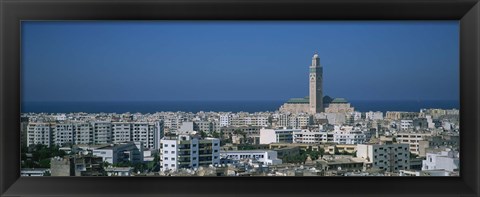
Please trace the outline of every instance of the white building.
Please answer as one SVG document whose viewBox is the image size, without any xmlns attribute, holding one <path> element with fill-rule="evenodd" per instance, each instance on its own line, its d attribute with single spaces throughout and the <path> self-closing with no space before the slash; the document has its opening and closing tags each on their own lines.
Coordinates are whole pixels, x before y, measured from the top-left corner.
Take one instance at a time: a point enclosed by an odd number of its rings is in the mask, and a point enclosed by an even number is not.
<svg viewBox="0 0 480 197">
<path fill-rule="evenodd" d="M 222 114 L 224 115 L 220 115 L 220 127 L 226 127 L 230 125 L 230 115 L 228 114 Z"/>
<path fill-rule="evenodd" d="M 46 173 L 50 173 L 50 169 L 48 168 L 22 168 L 20 174 L 20 176 L 45 176 Z"/>
<path fill-rule="evenodd" d="M 292 143 L 293 141 L 293 132 L 297 131 L 297 132 L 302 130 L 298 129 L 263 129 L 263 127 L 260 131 L 260 144 L 280 143 Z"/>
<path fill-rule="evenodd" d="M 301 130 L 297 130 L 293 132 L 293 143 L 294 143 L 315 144 L 329 142 L 328 140 L 329 140 L 328 136 L 329 132 L 319 131 L 321 130 L 313 130 L 303 129 Z M 333 142 L 333 138 L 329 138 L 332 139 L 330 142 Z M 330 133 L 333 137 L 333 133 L 330 132 Z"/>
<path fill-rule="evenodd" d="M 27 126 L 27 146 L 32 145 L 40 144 L 49 146 L 51 145 L 52 137 L 52 127 L 50 123 L 38 122 L 29 122 Z"/>
<path fill-rule="evenodd" d="M 402 130 L 406 130 L 413 129 L 413 120 L 401 120 L 400 123 L 400 129 Z"/>
<path fill-rule="evenodd" d="M 131 141 L 136 142 L 142 142 L 144 148 L 158 149 L 161 137 L 163 137 L 163 121 L 158 121 L 154 122 L 116 122 L 112 123 L 112 140 L 114 144 Z"/>
<path fill-rule="evenodd" d="M 310 122 L 310 116 L 305 114 L 301 114 L 299 115 L 292 116 L 289 118 L 289 122 L 288 126 L 293 128 L 296 129 L 300 129 L 300 128 L 308 126 Z"/>
<path fill-rule="evenodd" d="M 353 117 L 354 121 L 358 121 L 362 119 L 362 113 L 357 111 L 355 111 L 351 114 Z"/>
<path fill-rule="evenodd" d="M 422 170 L 445 170 L 450 172 L 457 171 L 459 168 L 460 163 L 459 158 L 459 152 L 450 150 L 447 150 L 436 153 L 427 153 L 426 156 L 425 160 L 422 161 Z"/>
<path fill-rule="evenodd" d="M 365 119 L 368 120 L 383 120 L 383 112 L 378 111 L 374 112 L 372 111 L 368 111 L 370 112 L 366 112 L 365 115 Z"/>
<path fill-rule="evenodd" d="M 132 141 L 131 135 L 132 129 L 132 124 L 128 122 L 113 122 L 112 125 L 112 130 L 113 134 L 112 136 L 113 140 L 112 140 L 114 144 L 118 144 L 119 143 Z"/>
<path fill-rule="evenodd" d="M 94 121 L 96 122 L 91 122 L 93 129 L 93 137 L 94 135 L 93 142 L 95 144 L 108 144 L 112 143 L 112 126 L 111 122 L 103 121 Z"/>
<path fill-rule="evenodd" d="M 277 158 L 277 152 L 272 150 L 238 150 L 236 151 L 221 151 L 220 153 L 220 157 L 225 159 L 238 161 L 243 160 L 252 159 L 253 161 L 257 161 L 263 163 L 261 164 L 270 165 L 274 165 L 281 164 L 282 160 Z"/>
<path fill-rule="evenodd" d="M 74 142 L 74 135 L 76 128 L 75 130 L 74 124 L 70 123 L 57 123 L 53 128 L 53 143 L 59 146 L 62 146 L 66 144 L 73 144 Z"/>
<path fill-rule="evenodd" d="M 362 133 L 363 132 L 351 126 L 338 126 L 337 124 L 334 128 L 333 135 L 333 141 L 338 144 L 361 144 L 365 142 L 366 142 L 366 135 Z"/>
<path fill-rule="evenodd" d="M 387 171 L 388 172 L 396 172 L 410 168 L 410 164 L 409 160 L 410 154 L 407 144 L 359 144 L 358 143 L 356 157 L 366 159 L 371 166 L 373 168 Z"/>
<path fill-rule="evenodd" d="M 140 142 L 128 142 L 114 145 L 110 145 L 99 147 L 93 148 L 92 153 L 95 156 L 102 157 L 102 161 L 112 164 L 123 162 L 139 163 L 143 162 L 143 144 Z"/>
<path fill-rule="evenodd" d="M 75 144 L 92 144 L 93 142 L 94 137 L 93 136 L 93 128 L 91 124 L 84 122 L 76 122 L 78 123 L 74 123 L 75 132 L 75 136 L 74 138 Z"/>
<path fill-rule="evenodd" d="M 175 171 L 182 168 L 197 168 L 200 166 L 208 166 L 212 164 L 216 165 L 220 163 L 220 157 L 219 153 L 220 149 L 220 140 L 216 138 L 208 138 L 202 139 L 197 135 L 177 135 L 179 136 L 163 137 L 161 141 L 160 158 L 161 170 L 164 171 L 171 170 Z"/>
</svg>

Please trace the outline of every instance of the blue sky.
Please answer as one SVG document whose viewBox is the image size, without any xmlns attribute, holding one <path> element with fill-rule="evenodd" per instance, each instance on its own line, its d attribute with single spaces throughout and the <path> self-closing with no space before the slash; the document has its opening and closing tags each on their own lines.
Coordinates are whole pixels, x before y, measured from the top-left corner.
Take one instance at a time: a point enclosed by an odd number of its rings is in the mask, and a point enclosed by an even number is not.
<svg viewBox="0 0 480 197">
<path fill-rule="evenodd" d="M 31 22 L 22 22 L 22 101 L 153 101 L 176 100 L 286 100 L 292 97 L 302 97 L 308 95 L 308 67 L 314 52 L 318 51 L 324 71 L 324 94 L 334 97 L 342 97 L 352 100 L 459 100 L 459 21 L 342 21 L 281 22 L 263 21 L 230 21 L 218 22 L 208 21 L 92 22 Z"/>
</svg>

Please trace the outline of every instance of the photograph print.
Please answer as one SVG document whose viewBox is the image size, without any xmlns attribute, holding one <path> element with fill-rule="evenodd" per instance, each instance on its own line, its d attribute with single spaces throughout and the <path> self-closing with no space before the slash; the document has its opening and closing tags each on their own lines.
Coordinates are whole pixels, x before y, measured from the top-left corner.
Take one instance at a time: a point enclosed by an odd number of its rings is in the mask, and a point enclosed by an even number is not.
<svg viewBox="0 0 480 197">
<path fill-rule="evenodd" d="M 22 21 L 21 29 L 21 176 L 343 176 L 460 176 L 460 124 L 459 21 L 179 21 L 172 21 Z"/>
</svg>

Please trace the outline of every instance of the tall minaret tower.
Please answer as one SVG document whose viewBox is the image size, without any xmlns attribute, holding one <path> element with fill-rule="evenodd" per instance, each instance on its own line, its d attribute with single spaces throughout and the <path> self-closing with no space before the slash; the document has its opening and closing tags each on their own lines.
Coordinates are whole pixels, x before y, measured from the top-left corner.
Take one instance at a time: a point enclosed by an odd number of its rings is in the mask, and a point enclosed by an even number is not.
<svg viewBox="0 0 480 197">
<path fill-rule="evenodd" d="M 310 67 L 310 72 L 309 76 L 310 80 L 309 89 L 310 87 L 309 93 L 309 97 L 310 109 L 309 107 L 310 114 L 314 114 L 319 113 L 324 111 L 323 104 L 323 87 L 322 89 L 323 81 L 323 69 L 321 65 L 320 64 L 320 59 L 316 51 L 312 58 L 312 63 Z"/>
</svg>

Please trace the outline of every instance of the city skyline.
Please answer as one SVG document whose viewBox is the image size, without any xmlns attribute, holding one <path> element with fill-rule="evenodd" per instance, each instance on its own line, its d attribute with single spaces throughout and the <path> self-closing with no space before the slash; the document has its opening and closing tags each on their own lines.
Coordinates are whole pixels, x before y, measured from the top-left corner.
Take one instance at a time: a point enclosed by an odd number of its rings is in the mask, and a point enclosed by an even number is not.
<svg viewBox="0 0 480 197">
<path fill-rule="evenodd" d="M 324 71 L 324 94 L 333 97 L 344 97 L 350 100 L 459 100 L 458 22 L 447 21 L 439 22 L 249 22 L 168 22 L 22 22 L 22 93 L 24 102 L 35 101 L 152 101 L 175 100 L 281 100 L 308 95 L 308 67 L 313 53 L 318 52 Z"/>
</svg>

